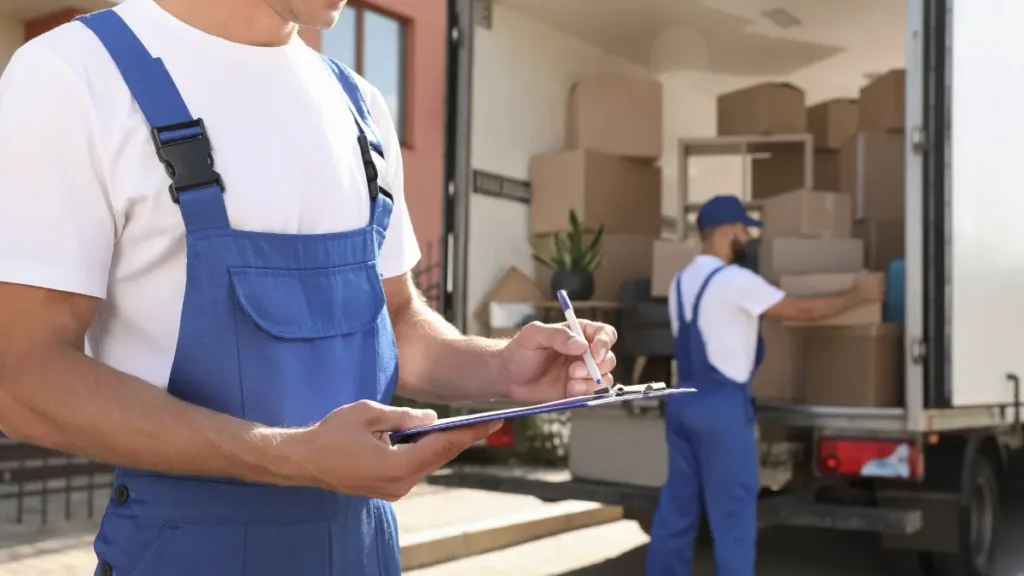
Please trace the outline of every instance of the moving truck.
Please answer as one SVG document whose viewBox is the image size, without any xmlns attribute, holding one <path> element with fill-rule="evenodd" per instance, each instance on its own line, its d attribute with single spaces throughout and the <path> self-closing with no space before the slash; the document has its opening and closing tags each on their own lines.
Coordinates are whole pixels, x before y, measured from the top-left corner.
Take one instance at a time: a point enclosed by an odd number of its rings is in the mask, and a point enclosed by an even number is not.
<svg viewBox="0 0 1024 576">
<path fill-rule="evenodd" d="M 692 204 L 714 193 L 737 193 L 748 184 L 748 159 L 714 158 L 680 168 L 679 142 L 715 137 L 717 96 L 760 82 L 788 82 L 805 90 L 807 103 L 857 95 L 861 87 L 890 69 L 905 68 L 904 95 L 892 106 L 902 118 L 905 282 L 898 290 L 905 299 L 898 401 L 890 406 L 853 406 L 800 402 L 760 402 L 762 524 L 875 532 L 896 574 L 991 575 L 993 551 L 999 538 L 1000 497 L 1023 443 L 1019 377 L 1024 373 L 1024 254 L 1020 239 L 1024 174 L 1024 68 L 1014 65 L 1014 55 L 1024 53 L 1024 1 L 879 0 L 828 2 L 801 0 L 708 2 L 499 0 L 450 0 L 446 230 L 449 234 L 444 311 L 465 331 L 482 332 L 474 314 L 489 288 L 510 265 L 531 272 L 529 236 L 530 158 L 566 148 L 566 100 L 576 80 L 591 73 L 659 80 L 663 88 L 660 171 L 667 237 L 683 230 Z M 570 474 L 561 480 L 452 469 L 434 482 L 531 494 L 547 499 L 589 499 L 623 506 L 629 516 L 647 525 L 665 474 L 666 447 L 658 404 L 574 412 L 569 450 Z M 688 180 L 689 198 L 679 198 L 680 180 Z"/>
</svg>

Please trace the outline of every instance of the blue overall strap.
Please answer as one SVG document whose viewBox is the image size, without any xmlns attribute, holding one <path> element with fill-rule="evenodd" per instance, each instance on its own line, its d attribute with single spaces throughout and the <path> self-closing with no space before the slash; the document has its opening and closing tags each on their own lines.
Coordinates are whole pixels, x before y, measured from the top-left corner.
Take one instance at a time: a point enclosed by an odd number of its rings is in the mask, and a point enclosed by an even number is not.
<svg viewBox="0 0 1024 576">
<path fill-rule="evenodd" d="M 377 230 L 376 236 L 379 250 L 383 245 L 384 234 L 388 228 L 393 209 L 393 197 L 390 191 L 380 186 L 377 166 L 372 157 L 371 150 L 385 160 L 383 146 L 369 107 L 354 73 L 348 68 L 336 60 L 325 55 L 323 59 L 328 68 L 332 71 L 343 88 L 349 108 L 354 118 L 359 134 L 358 140 L 367 180 L 369 194 L 371 201 L 371 223 Z M 387 200 L 381 201 L 377 196 L 384 196 Z"/>
<path fill-rule="evenodd" d="M 180 205 L 187 232 L 230 227 L 223 198 L 224 187 L 220 175 L 214 170 L 211 144 L 202 121 L 193 117 L 162 60 L 153 57 L 132 30 L 115 11 L 108 9 L 76 18 L 97 36 L 108 52 L 119 70 L 129 90 L 150 126 L 157 155 L 171 179 L 169 189 L 172 200 Z"/>
<path fill-rule="evenodd" d="M 711 272 L 704 280 L 696 296 L 693 308 L 692 317 L 692 321 L 696 323 L 698 319 L 699 308 L 706 290 L 710 282 L 718 273 L 727 268 L 727 265 L 722 265 Z"/>
<path fill-rule="evenodd" d="M 383 157 L 384 153 L 382 143 L 377 131 L 368 105 L 362 92 L 359 87 L 357 79 L 351 70 L 336 60 L 327 56 L 323 56 L 324 60 L 328 67 L 335 74 L 347 97 L 348 103 L 356 122 L 360 134 L 366 136 L 371 149 Z"/>
</svg>

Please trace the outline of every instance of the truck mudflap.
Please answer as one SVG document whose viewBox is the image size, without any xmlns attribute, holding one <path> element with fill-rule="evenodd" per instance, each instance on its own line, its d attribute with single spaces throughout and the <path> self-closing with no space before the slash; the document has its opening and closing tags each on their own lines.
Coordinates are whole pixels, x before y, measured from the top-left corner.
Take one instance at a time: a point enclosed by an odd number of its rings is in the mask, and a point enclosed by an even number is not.
<svg viewBox="0 0 1024 576">
<path fill-rule="evenodd" d="M 496 468 L 483 466 L 462 466 L 443 469 L 427 478 L 428 484 L 530 495 L 546 501 L 575 500 L 592 501 L 633 510 L 653 510 L 657 503 L 659 488 L 574 479 L 567 470 L 522 469 Z M 922 527 L 922 514 L 920 510 L 847 505 L 822 504 L 807 501 L 803 495 L 774 494 L 770 493 L 760 498 L 758 514 L 760 528 L 779 526 L 815 528 L 875 533 L 889 535 L 908 535 L 917 532 Z"/>
</svg>

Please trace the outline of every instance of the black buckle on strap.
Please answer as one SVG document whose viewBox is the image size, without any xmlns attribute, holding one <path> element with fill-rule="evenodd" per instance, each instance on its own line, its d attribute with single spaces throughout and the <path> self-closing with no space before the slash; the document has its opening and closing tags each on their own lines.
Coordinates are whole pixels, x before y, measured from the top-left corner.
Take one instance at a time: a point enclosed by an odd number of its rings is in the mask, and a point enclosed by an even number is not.
<svg viewBox="0 0 1024 576">
<path fill-rule="evenodd" d="M 214 168 L 211 142 L 208 138 L 203 120 L 197 120 L 152 128 L 151 132 L 158 157 L 172 181 L 169 187 L 169 192 L 174 203 L 179 203 L 179 194 L 191 190 L 217 185 L 224 191 L 224 184 L 221 176 Z M 199 133 L 166 144 L 161 141 L 160 136 L 173 132 L 197 129 Z"/>
<path fill-rule="evenodd" d="M 369 198 L 375 201 L 381 190 L 378 181 L 379 175 L 374 161 L 372 155 L 367 136 L 364 134 L 360 134 L 357 139 L 366 176 L 368 185 Z"/>
</svg>

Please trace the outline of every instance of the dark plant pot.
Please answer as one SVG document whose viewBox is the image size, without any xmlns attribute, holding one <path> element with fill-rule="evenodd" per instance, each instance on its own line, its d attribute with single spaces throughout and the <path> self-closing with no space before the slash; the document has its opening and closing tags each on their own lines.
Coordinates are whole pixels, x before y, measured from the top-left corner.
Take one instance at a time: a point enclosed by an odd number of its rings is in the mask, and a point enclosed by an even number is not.
<svg viewBox="0 0 1024 576">
<path fill-rule="evenodd" d="M 589 300 L 594 294 L 595 288 L 593 275 L 587 271 L 556 271 L 551 280 L 552 297 L 560 290 L 564 290 L 570 300 Z"/>
</svg>

